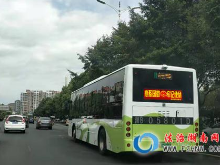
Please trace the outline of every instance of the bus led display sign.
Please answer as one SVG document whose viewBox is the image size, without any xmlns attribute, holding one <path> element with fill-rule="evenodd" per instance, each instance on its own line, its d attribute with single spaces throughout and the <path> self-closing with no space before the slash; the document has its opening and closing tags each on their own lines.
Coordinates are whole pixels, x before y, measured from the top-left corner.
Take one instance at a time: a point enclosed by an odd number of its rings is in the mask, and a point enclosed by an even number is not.
<svg viewBox="0 0 220 165">
<path fill-rule="evenodd" d="M 154 78 L 157 79 L 168 80 L 172 80 L 172 74 L 168 73 L 154 72 Z"/>
<path fill-rule="evenodd" d="M 156 89 L 145 89 L 144 92 L 144 99 L 149 100 L 173 100 L 182 101 L 182 91 L 180 90 L 172 90 Z"/>
</svg>

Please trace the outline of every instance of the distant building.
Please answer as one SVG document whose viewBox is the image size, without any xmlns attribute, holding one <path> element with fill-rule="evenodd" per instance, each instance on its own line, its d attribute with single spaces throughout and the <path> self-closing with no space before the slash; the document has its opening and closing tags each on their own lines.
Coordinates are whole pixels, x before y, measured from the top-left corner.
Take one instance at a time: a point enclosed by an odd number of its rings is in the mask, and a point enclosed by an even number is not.
<svg viewBox="0 0 220 165">
<path fill-rule="evenodd" d="M 21 112 L 22 107 L 21 102 L 20 100 L 16 100 L 15 103 L 15 112 L 18 114 L 22 113 Z"/>
<path fill-rule="evenodd" d="M 9 106 L 9 110 L 13 111 L 11 112 L 15 111 L 15 103 L 9 103 L 8 106 Z"/>
<path fill-rule="evenodd" d="M 68 79 L 69 78 L 65 77 L 65 86 L 68 86 Z"/>
<path fill-rule="evenodd" d="M 33 94 L 31 90 L 26 90 L 27 96 L 27 113 L 31 112 L 29 111 L 33 112 Z"/>
<path fill-rule="evenodd" d="M 33 95 L 32 96 L 33 103 L 32 104 L 33 108 L 32 111 L 28 111 L 30 112 L 34 112 L 35 108 L 36 110 L 42 100 L 45 98 L 45 92 L 41 91 L 32 91 Z"/>
<path fill-rule="evenodd" d="M 9 111 L 9 106 L 7 105 L 0 104 L 0 111 Z"/>
<path fill-rule="evenodd" d="M 21 93 L 21 100 L 20 98 L 21 103 L 21 107 L 22 113 L 34 113 L 35 109 L 37 109 L 41 101 L 45 98 L 53 98 L 56 94 L 60 93 L 59 91 L 55 91 L 51 90 L 44 92 L 40 90 L 26 90 L 26 92 L 25 93 Z"/>
<path fill-rule="evenodd" d="M 50 91 L 46 91 L 46 98 L 54 98 L 55 96 L 56 95 L 60 93 L 61 92 L 57 91 L 49 90 Z"/>
<path fill-rule="evenodd" d="M 28 102 L 29 98 L 28 100 L 28 94 L 26 93 L 21 93 L 20 98 L 21 104 L 21 108 L 22 114 L 27 113 L 28 113 L 29 108 L 28 110 L 29 106 L 28 108 Z"/>
</svg>

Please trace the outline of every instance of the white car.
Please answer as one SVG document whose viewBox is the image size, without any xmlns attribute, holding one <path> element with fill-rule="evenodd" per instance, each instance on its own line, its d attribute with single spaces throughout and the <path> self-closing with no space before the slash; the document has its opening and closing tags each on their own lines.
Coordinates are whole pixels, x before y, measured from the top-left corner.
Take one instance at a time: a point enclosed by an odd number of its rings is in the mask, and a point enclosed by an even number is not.
<svg viewBox="0 0 220 165">
<path fill-rule="evenodd" d="M 21 132 L 25 133 L 26 126 L 25 119 L 24 120 L 23 116 L 19 115 L 9 115 L 5 121 L 4 124 L 4 133 L 7 133 L 9 131 L 23 131 Z"/>
</svg>

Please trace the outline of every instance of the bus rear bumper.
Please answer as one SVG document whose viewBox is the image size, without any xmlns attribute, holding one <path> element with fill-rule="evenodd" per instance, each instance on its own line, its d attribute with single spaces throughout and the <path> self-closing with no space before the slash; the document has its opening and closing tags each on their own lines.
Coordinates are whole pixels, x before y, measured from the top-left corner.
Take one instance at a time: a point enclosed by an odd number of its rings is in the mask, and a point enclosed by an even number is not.
<svg viewBox="0 0 220 165">
<path fill-rule="evenodd" d="M 182 150 L 189 146 L 191 147 L 196 146 L 196 144 L 191 142 L 179 143 L 174 142 L 172 143 L 165 143 L 164 141 L 160 141 L 159 144 L 158 148 L 154 151 L 152 152 L 184 152 L 184 150 Z M 134 151 L 132 152 L 137 152 L 135 148 L 134 149 L 134 144 L 133 139 L 125 139 L 124 142 L 124 147 L 123 151 L 125 152 L 129 152 Z M 141 145 L 139 147 L 144 150 L 149 149 L 151 144 L 152 144 L 152 141 L 146 140 L 142 140 Z"/>
</svg>

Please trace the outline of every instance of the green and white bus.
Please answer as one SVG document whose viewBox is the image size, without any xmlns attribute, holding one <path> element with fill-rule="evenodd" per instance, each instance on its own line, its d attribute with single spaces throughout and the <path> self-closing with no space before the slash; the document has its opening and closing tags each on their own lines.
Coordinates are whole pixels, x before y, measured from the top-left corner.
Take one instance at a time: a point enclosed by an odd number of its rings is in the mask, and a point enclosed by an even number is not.
<svg viewBox="0 0 220 165">
<path fill-rule="evenodd" d="M 198 140 L 199 123 L 198 104 L 198 96 L 196 72 L 194 69 L 162 65 L 146 65 L 130 64 L 107 75 L 101 77 L 85 85 L 72 93 L 71 97 L 72 103 L 71 113 L 73 118 L 69 125 L 68 131 L 68 135 L 72 137 L 74 141 L 81 140 L 99 147 L 100 152 L 103 154 L 108 150 L 117 153 L 135 151 L 133 144 L 134 138 L 146 132 L 152 133 L 158 137 L 159 141 L 159 148 L 155 151 L 162 151 L 164 145 L 176 145 L 179 150 L 182 144 L 175 142 L 176 134 L 181 132 L 187 138 L 188 133 L 197 133 L 197 142 Z M 173 144 L 164 143 L 165 134 L 173 133 Z M 146 137 L 141 145 L 144 148 L 149 148 L 152 142 Z M 194 143 L 190 142 L 186 139 L 183 145 L 199 145 Z"/>
</svg>

